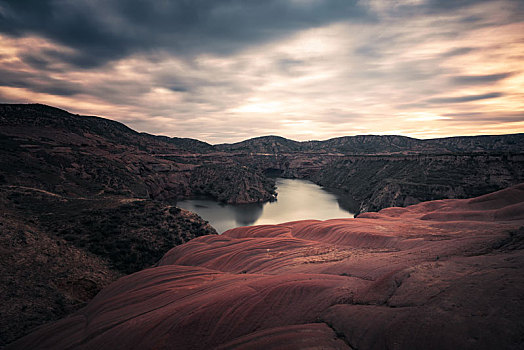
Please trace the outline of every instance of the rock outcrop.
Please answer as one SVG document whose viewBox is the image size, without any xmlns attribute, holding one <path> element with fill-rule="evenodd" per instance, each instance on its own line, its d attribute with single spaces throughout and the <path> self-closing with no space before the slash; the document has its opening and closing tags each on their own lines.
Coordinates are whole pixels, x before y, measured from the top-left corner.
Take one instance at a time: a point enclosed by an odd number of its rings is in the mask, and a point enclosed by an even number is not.
<svg viewBox="0 0 524 350">
<path fill-rule="evenodd" d="M 389 208 L 376 213 L 361 214 L 357 218 L 322 221 L 308 220 L 268 226 L 243 227 L 230 230 L 220 236 L 204 236 L 171 249 L 155 267 L 122 278 L 103 290 L 83 309 L 65 319 L 45 326 L 11 345 L 9 349 L 46 348 L 107 349 L 283 349 L 323 348 L 328 349 L 516 349 L 523 347 L 522 319 L 524 312 L 524 184 L 472 199 L 430 201 L 403 208 Z"/>
</svg>

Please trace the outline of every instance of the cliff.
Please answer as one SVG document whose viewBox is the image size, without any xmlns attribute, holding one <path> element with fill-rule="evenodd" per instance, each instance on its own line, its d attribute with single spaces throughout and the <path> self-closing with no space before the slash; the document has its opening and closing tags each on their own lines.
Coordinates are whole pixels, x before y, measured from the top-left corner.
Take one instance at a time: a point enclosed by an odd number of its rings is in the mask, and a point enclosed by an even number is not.
<svg viewBox="0 0 524 350">
<path fill-rule="evenodd" d="M 509 187 L 524 181 L 524 154 L 505 154 L 495 153 L 489 154 L 474 153 L 470 154 L 389 156 L 347 157 L 326 164 L 318 171 L 307 177 L 313 181 L 324 186 L 340 189 L 349 194 L 361 204 L 357 212 L 377 211 L 381 209 L 393 206 L 406 206 L 423 201 L 442 199 L 467 198 L 484 194 Z"/>
<path fill-rule="evenodd" d="M 100 292 L 85 308 L 65 319 L 45 326 L 11 345 L 9 349 L 45 348 L 112 349 L 210 349 L 282 349 L 322 348 L 327 349 L 515 349 L 524 347 L 521 323 L 524 312 L 524 274 L 518 273 L 524 269 L 524 183 L 511 188 L 471 199 L 429 201 L 404 208 L 389 208 L 376 213 L 361 214 L 356 219 L 314 220 L 233 229 L 220 236 L 203 236 L 170 250 L 155 267 L 122 278 Z"/>
<path fill-rule="evenodd" d="M 388 135 L 383 136 L 371 135 L 349 136 L 320 141 L 298 142 L 275 136 L 259 137 L 233 144 L 222 144 L 214 147 L 230 153 L 230 157 L 256 172 L 280 177 L 307 179 L 323 186 L 337 190 L 359 203 L 354 210 L 358 212 L 376 211 L 392 206 L 405 206 L 428 200 L 474 197 L 524 182 L 524 134 L 461 137 L 421 140 L 402 136 Z"/>
<path fill-rule="evenodd" d="M 393 155 L 343 155 L 329 154 L 291 153 L 274 155 L 266 154 L 236 154 L 235 159 L 240 163 L 253 168 L 255 172 L 290 178 L 306 179 L 328 188 L 335 189 L 340 193 L 356 201 L 359 205 L 352 209 L 357 212 L 375 211 L 392 206 L 405 206 L 428 200 L 462 198 L 477 196 L 512 186 L 524 181 L 524 153 L 472 152 L 473 153 Z"/>
</svg>

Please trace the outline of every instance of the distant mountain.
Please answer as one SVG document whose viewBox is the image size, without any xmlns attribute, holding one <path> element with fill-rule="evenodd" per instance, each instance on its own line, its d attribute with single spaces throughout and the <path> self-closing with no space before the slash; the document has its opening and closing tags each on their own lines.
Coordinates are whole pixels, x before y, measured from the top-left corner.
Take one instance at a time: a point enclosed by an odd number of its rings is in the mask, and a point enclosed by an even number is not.
<svg viewBox="0 0 524 350">
<path fill-rule="evenodd" d="M 358 135 L 356 136 L 348 136 L 335 138 L 324 141 L 312 141 L 307 144 L 312 150 L 328 150 L 332 152 L 347 154 L 363 154 L 394 153 L 421 150 L 424 141 L 404 136 L 388 135 L 381 136 L 375 135 Z M 427 147 L 423 149 L 427 152 L 442 151 Z"/>
<path fill-rule="evenodd" d="M 284 177 L 308 179 L 320 185 L 340 191 L 360 204 L 352 210 L 356 212 L 376 211 L 391 206 L 406 206 L 423 201 L 450 198 L 465 198 L 481 195 L 524 182 L 524 134 L 504 135 L 457 137 L 423 140 L 400 136 L 387 136 L 366 135 L 335 138 L 324 141 L 298 142 L 275 136 L 260 137 L 233 144 L 226 144 L 214 146 L 225 152 L 231 152 L 239 162 L 260 172 Z"/>
<path fill-rule="evenodd" d="M 120 123 L 103 118 L 74 115 L 56 108 L 38 104 L 34 105 L 0 105 L 0 143 L 4 152 L 0 152 L 0 183 L 19 185 L 39 188 L 63 195 L 84 196 L 116 195 L 163 200 L 174 200 L 203 195 L 228 203 L 245 203 L 266 201 L 273 198 L 274 181 L 263 174 L 309 179 L 325 186 L 344 191 L 360 203 L 360 211 L 378 210 L 391 205 L 405 205 L 420 201 L 445 198 L 460 198 L 479 195 L 515 184 L 524 179 L 524 165 L 519 155 L 524 153 L 524 134 L 458 137 L 423 140 L 403 136 L 385 135 L 366 135 L 341 137 L 322 141 L 310 141 L 300 142 L 273 135 L 254 138 L 237 143 L 213 145 L 193 139 L 159 136 L 136 132 Z"/>
<path fill-rule="evenodd" d="M 145 133 L 140 134 L 157 140 L 161 140 L 165 142 L 173 145 L 177 148 L 181 150 L 198 153 L 207 153 L 215 151 L 214 146 L 205 142 L 194 139 L 188 138 L 171 137 L 152 135 Z"/>
<path fill-rule="evenodd" d="M 349 136 L 334 138 L 323 141 L 309 141 L 299 142 L 276 136 L 269 136 L 259 137 L 232 144 L 224 144 L 216 145 L 215 149 L 228 152 L 261 153 L 277 154 L 310 152 L 315 153 L 338 153 L 348 155 L 422 154 L 455 153 L 460 152 L 467 153 L 476 152 L 521 152 L 524 148 L 524 134 L 512 134 L 508 135 L 495 135 L 456 137 L 423 140 L 403 136 L 389 135 L 367 135 Z"/>
<path fill-rule="evenodd" d="M 271 153 L 271 154 L 300 152 L 303 151 L 303 146 L 301 142 L 296 141 L 273 135 L 269 136 L 258 137 L 236 143 L 228 144 L 220 144 L 215 146 L 215 149 L 226 152 Z"/>
<path fill-rule="evenodd" d="M 433 145 L 445 148 L 447 151 L 452 153 L 457 152 L 522 152 L 524 149 L 524 136 L 523 132 L 518 134 L 498 135 L 491 135 L 469 136 L 443 138 L 423 140 L 427 145 Z"/>
</svg>

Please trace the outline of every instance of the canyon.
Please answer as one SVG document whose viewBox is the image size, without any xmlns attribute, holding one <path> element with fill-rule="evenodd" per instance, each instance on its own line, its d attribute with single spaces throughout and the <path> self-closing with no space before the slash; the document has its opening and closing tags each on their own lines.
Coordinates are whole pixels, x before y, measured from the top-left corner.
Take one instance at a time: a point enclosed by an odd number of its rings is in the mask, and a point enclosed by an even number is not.
<svg viewBox="0 0 524 350">
<path fill-rule="evenodd" d="M 335 288 L 337 292 L 325 299 L 334 305 L 336 300 L 354 300 L 363 316 L 370 305 L 380 305 L 376 315 L 404 319 L 383 306 L 394 284 L 404 279 L 396 274 L 411 268 L 450 273 L 448 282 L 435 282 L 435 291 L 460 282 L 462 264 L 467 273 L 477 263 L 490 284 L 498 281 L 489 269 L 519 269 L 522 230 L 520 201 L 524 179 L 524 134 L 463 137 L 423 140 L 399 136 L 361 135 L 321 141 L 295 141 L 276 136 L 264 136 L 232 144 L 213 145 L 193 139 L 159 136 L 137 132 L 120 123 L 99 117 L 75 115 L 51 106 L 0 104 L 0 235 L 1 347 L 29 333 L 35 327 L 71 314 L 77 321 L 99 306 L 115 287 L 131 291 L 124 281 L 157 285 L 150 292 L 164 294 L 164 288 L 200 288 L 197 281 L 219 280 L 225 284 L 212 294 L 225 295 L 234 289 L 280 291 L 272 283 L 282 283 L 297 291 Z M 356 221 L 314 221 L 231 230 L 219 237 L 210 225 L 195 214 L 176 207 L 177 201 L 202 195 L 229 204 L 261 203 L 277 199 L 274 176 L 308 180 L 339 192 L 358 204 L 354 211 L 361 213 Z M 294 331 L 342 348 L 355 340 L 341 315 L 327 319 L 328 308 L 308 314 L 282 309 L 290 318 L 280 326 L 247 328 L 241 326 L 226 338 L 209 338 L 204 344 L 231 347 L 248 342 L 286 340 Z M 228 250 L 228 242 L 241 245 L 249 241 L 256 245 L 246 248 L 253 260 L 240 251 Z M 180 331 L 189 330 L 196 319 L 184 319 Z M 121 304 L 114 316 L 119 323 L 127 310 Z M 249 264 L 273 264 L 280 267 L 251 269 Z M 169 285 L 170 274 L 180 274 L 180 284 Z M 427 255 L 426 244 L 439 246 L 437 254 Z M 337 260 L 352 268 L 331 270 Z M 396 271 L 380 267 L 382 263 L 405 269 Z M 296 310 L 317 302 L 309 297 Z M 229 260 L 238 262 L 237 268 L 222 266 Z M 523 286 L 518 278 L 500 281 Z M 212 303 L 197 295 L 193 302 Z M 80 339 L 71 328 L 71 343 Z M 277 276 L 282 270 L 291 273 L 282 279 Z M 187 249 L 180 261 L 172 257 Z M 202 260 L 186 262 L 189 258 L 202 255 Z M 439 266 L 449 257 L 451 265 Z M 456 293 L 470 293 L 456 286 Z M 416 274 L 421 281 L 430 277 Z M 239 308 L 243 315 L 252 311 Z M 96 327 L 95 334 L 106 332 Z M 494 304 L 503 309 L 498 298 Z M 275 273 L 274 280 L 264 278 Z M 265 313 L 252 309 L 257 316 Z M 284 300 L 274 300 L 280 307 Z M 414 290 L 424 289 L 415 283 Z"/>
<path fill-rule="evenodd" d="M 107 119 L 74 115 L 62 110 L 43 105 L 0 105 L 0 141 L 3 151 L 0 157 L 1 175 L 0 182 L 45 189 L 54 193 L 93 196 L 105 194 L 174 201 L 204 195 L 226 203 L 256 203 L 275 199 L 274 180 L 269 175 L 310 180 L 320 185 L 342 191 L 360 203 L 358 212 L 374 211 L 391 206 L 401 206 L 434 199 L 473 197 L 524 182 L 524 134 L 463 137 L 423 140 L 400 136 L 385 136 L 365 135 L 318 141 L 299 142 L 275 136 L 260 137 L 233 144 L 211 145 L 197 140 L 150 135 L 136 132 L 122 124 Z"/>
</svg>

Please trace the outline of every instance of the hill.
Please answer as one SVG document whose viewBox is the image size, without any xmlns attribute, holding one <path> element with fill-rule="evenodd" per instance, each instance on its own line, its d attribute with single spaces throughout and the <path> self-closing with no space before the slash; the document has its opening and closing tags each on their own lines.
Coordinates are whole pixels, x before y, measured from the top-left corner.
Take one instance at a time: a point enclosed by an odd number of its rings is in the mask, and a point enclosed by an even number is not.
<svg viewBox="0 0 524 350">
<path fill-rule="evenodd" d="M 274 182 L 244 168 L 231 159 L 204 156 L 212 146 L 197 140 L 161 137 L 138 133 L 119 123 L 103 118 L 74 115 L 59 109 L 42 105 L 0 105 L 0 143 L 2 147 L 0 154 L 0 183 L 33 187 L 71 196 L 99 196 L 105 194 L 143 198 L 176 200 L 196 195 L 208 195 L 229 203 L 256 202 L 273 199 Z M 202 173 L 202 177 L 194 176 Z"/>
<path fill-rule="evenodd" d="M 331 153 L 347 155 L 374 155 L 407 154 L 437 154 L 495 152 L 521 152 L 524 148 L 524 134 L 512 134 L 508 135 L 494 135 L 464 136 L 434 139 L 418 139 L 395 135 L 367 135 L 347 136 L 329 139 L 324 141 L 307 141 L 299 142 L 277 136 L 268 136 L 258 137 L 232 144 L 220 144 L 213 147 L 218 150 L 229 152 L 258 153 L 262 154 L 309 153 Z"/>
<path fill-rule="evenodd" d="M 299 142 L 276 136 L 259 137 L 232 144 L 212 145 L 194 139 L 174 138 L 138 133 L 119 123 L 102 118 L 73 115 L 65 111 L 44 105 L 0 105 L 0 183 L 40 188 L 55 193 L 74 196 L 92 196 L 109 195 L 174 201 L 195 196 L 209 196 L 226 203 L 247 203 L 268 201 L 274 199 L 274 180 L 267 175 L 306 179 L 346 194 L 360 204 L 354 210 L 359 212 L 374 211 L 393 205 L 407 205 L 428 200 L 450 198 L 466 198 L 501 189 L 524 181 L 524 134 L 462 137 L 422 140 L 400 136 L 361 135 L 336 138 L 324 141 Z"/>
</svg>

